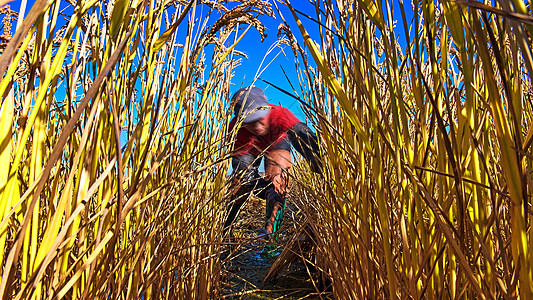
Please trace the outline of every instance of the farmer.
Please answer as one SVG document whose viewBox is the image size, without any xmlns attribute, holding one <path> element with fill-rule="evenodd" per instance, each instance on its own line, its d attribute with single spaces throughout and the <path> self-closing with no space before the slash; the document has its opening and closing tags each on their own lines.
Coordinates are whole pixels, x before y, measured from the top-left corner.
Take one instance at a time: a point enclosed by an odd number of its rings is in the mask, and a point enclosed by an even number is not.
<svg viewBox="0 0 533 300">
<path fill-rule="evenodd" d="M 318 172 L 321 165 L 316 135 L 287 109 L 280 106 L 269 104 L 263 91 L 259 88 L 251 86 L 243 88 L 237 91 L 232 98 L 232 103 L 235 103 L 234 114 L 235 116 L 230 123 L 230 132 L 235 126 L 239 126 L 233 148 L 232 158 L 233 176 L 233 191 L 227 219 L 225 223 L 225 231 L 229 228 L 235 219 L 240 208 L 244 203 L 249 193 L 254 192 L 260 197 L 266 200 L 266 217 L 265 232 L 267 240 L 280 228 L 287 196 L 289 180 L 288 171 L 291 166 L 290 143 L 309 163 L 314 172 Z M 265 159 L 265 175 L 261 177 L 258 170 L 263 155 Z"/>
</svg>

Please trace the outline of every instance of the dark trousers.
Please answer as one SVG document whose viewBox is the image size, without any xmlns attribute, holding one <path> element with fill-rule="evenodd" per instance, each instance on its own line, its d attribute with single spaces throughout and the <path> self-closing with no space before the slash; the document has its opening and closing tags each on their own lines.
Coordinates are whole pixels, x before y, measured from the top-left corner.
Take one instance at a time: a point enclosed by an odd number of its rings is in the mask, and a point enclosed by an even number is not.
<svg viewBox="0 0 533 300">
<path fill-rule="evenodd" d="M 229 212 L 224 227 L 227 228 L 233 223 L 241 207 L 247 199 L 250 192 L 254 192 L 258 196 L 266 200 L 266 213 L 271 212 L 276 200 L 283 206 L 285 202 L 275 188 L 271 181 L 263 178 L 259 174 L 259 168 L 262 157 L 248 153 L 243 155 L 233 157 L 232 161 L 234 186 L 234 192 L 232 193 L 231 202 L 228 208 Z M 278 143 L 272 150 L 279 149 L 290 151 L 290 144 L 307 160 L 313 171 L 318 172 L 321 165 L 320 155 L 318 145 L 317 137 L 305 123 L 298 123 L 288 131 L 288 138 Z M 267 219 L 271 216 L 267 215 Z"/>
<path fill-rule="evenodd" d="M 231 201 L 229 207 L 228 206 L 229 212 L 224 226 L 226 230 L 234 221 L 240 209 L 252 191 L 257 196 L 266 200 L 266 212 L 271 211 L 276 201 L 283 204 L 282 198 L 276 190 L 272 182 L 260 176 L 258 171 L 262 157 L 248 153 L 240 156 L 237 156 L 232 159 L 233 175 L 233 184 L 234 190 L 231 197 Z"/>
</svg>

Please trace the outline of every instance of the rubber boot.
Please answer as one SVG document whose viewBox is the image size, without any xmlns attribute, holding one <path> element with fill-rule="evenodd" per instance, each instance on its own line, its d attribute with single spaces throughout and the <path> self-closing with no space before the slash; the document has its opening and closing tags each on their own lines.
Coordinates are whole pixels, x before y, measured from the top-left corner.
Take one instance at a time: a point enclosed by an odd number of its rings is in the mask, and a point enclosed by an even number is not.
<svg viewBox="0 0 533 300">
<path fill-rule="evenodd" d="M 279 206 L 277 213 L 276 214 L 275 221 L 273 225 L 273 231 L 272 235 L 275 239 L 276 237 L 276 233 L 280 228 L 281 226 L 284 213 L 284 209 L 286 204 L 287 199 L 285 198 L 283 198 L 281 204 L 282 204 L 280 208 Z"/>
<path fill-rule="evenodd" d="M 277 239 L 277 232 L 281 226 L 284 213 L 285 204 L 287 199 L 283 198 L 281 202 L 277 202 L 280 204 L 276 213 L 275 219 L 274 220 L 274 224 L 272 224 L 273 229 L 272 234 L 271 242 L 266 245 L 263 250 L 263 254 L 268 257 L 273 257 L 279 254 L 276 250 L 276 245 L 274 244 Z M 267 207 L 267 222 L 271 218 L 273 211 L 275 203 L 272 207 Z"/>
</svg>

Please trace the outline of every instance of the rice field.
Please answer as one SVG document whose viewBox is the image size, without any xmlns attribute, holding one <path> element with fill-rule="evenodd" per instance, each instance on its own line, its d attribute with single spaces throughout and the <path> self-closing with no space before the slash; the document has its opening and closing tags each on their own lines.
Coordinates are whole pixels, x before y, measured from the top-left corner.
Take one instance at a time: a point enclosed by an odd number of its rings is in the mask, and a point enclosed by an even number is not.
<svg viewBox="0 0 533 300">
<path fill-rule="evenodd" d="M 291 201 L 305 220 L 295 230 L 312 240 L 311 252 L 303 255 L 313 266 L 314 296 L 338 299 L 497 299 L 532 298 L 533 280 L 531 214 L 533 115 L 531 92 L 533 18 L 530 6 L 521 0 L 501 1 L 322 1 L 212 1 L 120 0 L 100 1 L 20 0 L 20 11 L 13 11 L 6 1 L 1 1 L 0 72 L 0 257 L 1 267 L 0 299 L 168 298 L 173 299 L 217 299 L 225 286 L 222 255 L 228 247 L 222 226 L 232 181 L 227 178 L 234 134 L 229 131 L 231 95 L 240 79 L 231 77 L 244 58 L 238 47 L 242 37 L 254 30 L 264 36 L 266 28 L 258 18 L 277 17 L 280 42 L 286 45 L 285 55 L 294 55 L 294 71 L 298 74 L 293 91 L 318 135 L 323 166 L 320 173 L 313 173 L 301 158 L 291 171 L 292 185 Z M 300 12 L 303 5 L 314 8 L 314 16 Z"/>
</svg>

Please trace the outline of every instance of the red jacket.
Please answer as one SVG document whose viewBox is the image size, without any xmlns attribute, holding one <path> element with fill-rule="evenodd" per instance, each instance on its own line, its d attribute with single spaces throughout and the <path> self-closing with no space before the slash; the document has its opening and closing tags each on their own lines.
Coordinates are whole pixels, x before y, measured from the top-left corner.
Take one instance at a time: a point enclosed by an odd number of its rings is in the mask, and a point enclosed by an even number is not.
<svg viewBox="0 0 533 300">
<path fill-rule="evenodd" d="M 259 155 L 264 151 L 268 152 L 268 150 L 273 149 L 275 145 L 287 137 L 287 131 L 297 124 L 302 122 L 297 118 L 287 109 L 283 107 L 269 104 L 273 108 L 269 110 L 269 128 L 268 133 L 264 136 L 259 137 L 252 135 L 249 131 L 244 128 L 240 128 L 237 133 L 236 139 L 233 150 L 235 155 L 238 156 L 250 153 L 254 155 Z M 232 131 L 237 121 L 236 116 L 230 121 L 229 130 Z"/>
</svg>

